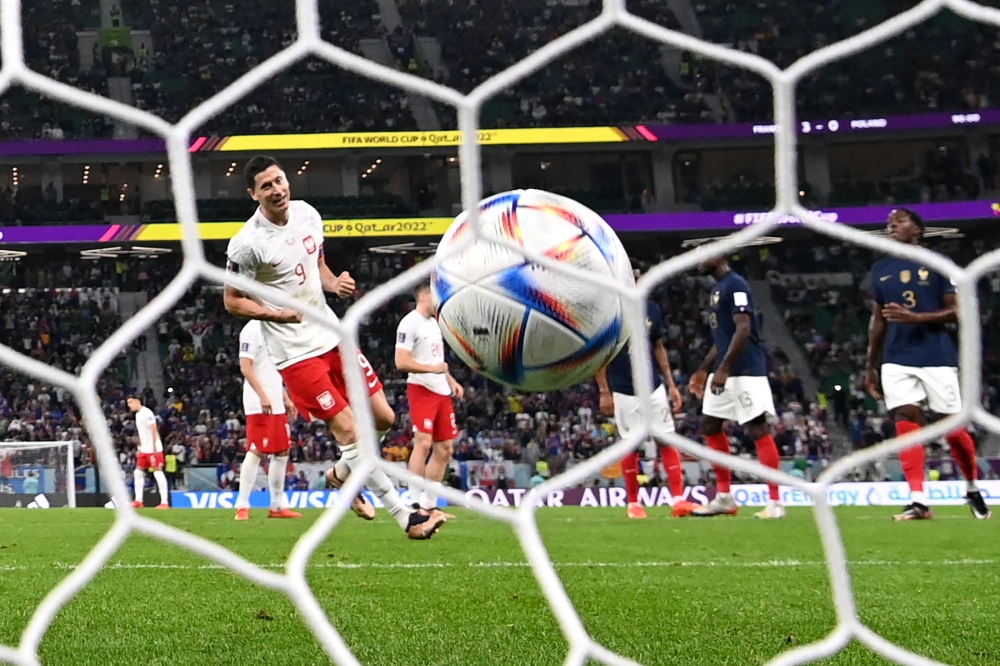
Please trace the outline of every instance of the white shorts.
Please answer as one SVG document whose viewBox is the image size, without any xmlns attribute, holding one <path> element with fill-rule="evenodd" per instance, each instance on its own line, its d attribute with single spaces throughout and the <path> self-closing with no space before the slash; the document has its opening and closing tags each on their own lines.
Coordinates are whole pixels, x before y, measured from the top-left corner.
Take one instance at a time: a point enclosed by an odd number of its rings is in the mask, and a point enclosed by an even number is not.
<svg viewBox="0 0 1000 666">
<path fill-rule="evenodd" d="M 618 393 L 613 393 L 615 422 L 620 438 L 625 439 L 642 426 L 642 417 L 640 409 L 640 397 Z M 666 431 L 672 433 L 676 431 L 665 386 L 661 385 L 651 393 L 651 403 L 654 422 L 663 427 Z"/>
<path fill-rule="evenodd" d="M 746 423 L 766 413 L 776 416 L 773 397 L 767 376 L 732 376 L 727 379 L 723 393 L 718 396 L 711 391 L 711 382 L 714 374 L 710 374 L 707 381 L 702 406 L 702 414 L 741 424 Z"/>
<path fill-rule="evenodd" d="M 882 391 L 887 410 L 891 410 L 904 405 L 921 405 L 926 401 L 928 408 L 938 414 L 955 414 L 961 410 L 960 385 L 957 367 L 912 367 L 893 364 L 883 364 L 881 370 Z"/>
</svg>

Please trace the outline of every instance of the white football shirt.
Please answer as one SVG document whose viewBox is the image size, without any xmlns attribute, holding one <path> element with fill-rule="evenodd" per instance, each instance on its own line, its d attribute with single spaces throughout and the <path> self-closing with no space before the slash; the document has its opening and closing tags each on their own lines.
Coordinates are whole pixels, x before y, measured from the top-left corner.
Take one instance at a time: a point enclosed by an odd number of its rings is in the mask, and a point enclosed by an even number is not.
<svg viewBox="0 0 1000 666">
<path fill-rule="evenodd" d="M 444 363 L 444 343 L 438 322 L 434 317 L 426 318 L 414 309 L 404 317 L 398 326 L 396 348 L 409 351 L 416 362 L 427 365 Z M 452 392 L 444 373 L 409 373 L 407 382 L 423 386 L 432 391 L 441 395 L 451 395 Z"/>
<path fill-rule="evenodd" d="M 154 438 L 154 428 L 156 425 L 156 418 L 152 411 L 147 407 L 143 407 L 135 413 L 135 419 L 136 427 L 140 442 L 138 449 L 139 453 L 143 453 L 147 454 L 160 452 L 163 450 L 162 443 L 157 433 Z"/>
<path fill-rule="evenodd" d="M 324 236 L 322 219 L 314 207 L 303 201 L 291 201 L 289 205 L 289 220 L 285 226 L 278 226 L 269 221 L 259 209 L 230 241 L 227 252 L 227 270 L 246 276 L 280 290 L 292 297 L 327 312 L 330 318 L 338 321 L 326 302 L 319 272 L 319 264 Z M 299 323 L 280 323 L 261 321 L 261 327 L 267 351 L 279 371 L 299 361 L 318 356 L 336 347 L 339 343 L 339 336 L 329 329 L 313 321 L 305 320 Z M 262 301 L 265 306 L 280 310 L 282 306 Z"/>
<path fill-rule="evenodd" d="M 239 358 L 250 358 L 259 382 L 270 402 L 273 414 L 285 414 L 283 383 L 280 375 L 269 355 L 262 333 L 261 320 L 251 320 L 242 329 L 239 338 Z M 260 397 L 252 387 L 248 381 L 244 380 L 243 394 L 244 415 L 262 414 L 262 405 Z"/>
</svg>

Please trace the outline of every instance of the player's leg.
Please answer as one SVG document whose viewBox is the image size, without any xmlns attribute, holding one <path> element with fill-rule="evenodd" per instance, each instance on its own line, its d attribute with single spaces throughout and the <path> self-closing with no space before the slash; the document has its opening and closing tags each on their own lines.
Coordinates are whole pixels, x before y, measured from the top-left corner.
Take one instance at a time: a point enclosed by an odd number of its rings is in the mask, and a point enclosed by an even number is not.
<svg viewBox="0 0 1000 666">
<path fill-rule="evenodd" d="M 132 506 L 139 508 L 144 506 L 143 498 L 144 494 L 145 475 L 144 470 L 144 465 L 148 465 L 148 454 L 139 453 L 137 456 L 136 466 L 133 473 L 134 489 L 134 499 Z"/>
<path fill-rule="evenodd" d="M 247 450 L 240 468 L 240 486 L 236 502 L 237 511 L 235 519 L 239 521 L 249 520 L 250 494 L 262 459 L 255 450 L 252 421 L 253 417 L 263 415 L 249 415 L 247 419 Z"/>
<path fill-rule="evenodd" d="M 747 433 L 755 443 L 758 460 L 763 466 L 780 470 L 780 458 L 767 417 L 776 415 L 773 398 L 767 377 L 757 376 L 739 376 L 729 378 L 726 388 L 736 397 L 735 403 L 736 421 L 745 428 Z M 757 519 L 784 518 L 785 512 L 780 500 L 779 484 L 768 482 L 769 498 L 765 509 L 754 515 Z"/>
<path fill-rule="evenodd" d="M 407 395 L 413 429 L 412 449 L 407 466 L 411 473 L 421 478 L 425 478 L 428 458 L 431 453 L 433 442 L 435 407 L 432 392 L 424 387 L 410 383 L 407 388 Z"/>
<path fill-rule="evenodd" d="M 437 506 L 439 491 L 446 469 L 450 463 L 453 455 L 453 442 L 458 433 L 457 425 L 452 400 L 450 396 L 434 394 L 433 399 L 436 405 L 434 412 L 431 455 L 426 465 L 424 478 L 430 482 L 428 490 L 421 492 L 419 504 L 424 511 L 441 511 Z M 448 518 L 454 517 L 448 514 Z"/>
<path fill-rule="evenodd" d="M 745 424 L 748 433 L 755 443 L 758 460 L 762 465 L 774 469 L 780 469 L 780 456 L 765 414 L 761 414 Z M 759 519 L 768 519 L 781 518 L 785 517 L 785 511 L 780 499 L 780 490 L 778 484 L 768 481 L 769 498 L 765 509 L 754 515 Z"/>
<path fill-rule="evenodd" d="M 627 503 L 627 517 L 633 519 L 645 519 L 647 515 L 645 509 L 639 501 L 638 496 L 638 477 L 639 459 L 637 450 L 633 450 L 623 457 L 621 463 L 623 479 L 626 491 Z M 638 397 L 616 392 L 613 394 L 615 423 L 620 439 L 628 439 L 641 422 Z"/>
<path fill-rule="evenodd" d="M 164 454 L 162 452 L 153 454 L 153 473 L 154 479 L 157 485 L 160 497 L 160 502 L 156 508 L 162 510 L 170 508 L 169 501 L 169 493 L 166 478 L 164 472 Z"/>
<path fill-rule="evenodd" d="M 325 373 L 312 379 L 312 389 L 321 388 L 331 396 L 330 400 L 323 399 L 317 406 L 318 411 L 309 411 L 325 419 L 338 442 L 342 455 L 331 471 L 335 483 L 345 483 L 349 475 L 361 462 L 360 444 L 354 415 L 344 396 L 343 391 L 345 387 L 339 350 L 335 349 L 323 355 L 328 365 Z M 381 469 L 376 467 L 369 475 L 366 485 L 383 503 L 409 537 L 413 539 L 426 539 L 431 537 L 445 521 L 445 516 L 438 514 L 428 515 L 424 512 L 412 510 L 403 503 L 392 481 Z M 381 393 L 382 384 L 372 370 L 367 380 L 370 397 Z M 332 479 L 329 472 L 327 478 Z"/>
<path fill-rule="evenodd" d="M 375 444 L 379 445 L 394 423 L 396 418 L 395 412 L 386 399 L 381 382 L 367 358 L 359 350 L 358 359 L 364 374 L 364 378 L 369 390 L 369 399 L 378 440 Z"/>
<path fill-rule="evenodd" d="M 960 427 L 946 437 L 953 457 L 967 483 L 966 499 L 974 517 L 978 519 L 989 519 L 992 514 L 977 485 L 978 469 L 975 442 L 965 427 Z M 924 389 L 928 397 L 928 407 L 934 413 L 936 418 L 957 413 L 961 410 L 961 402 L 958 371 L 955 367 L 922 368 L 922 378 Z"/>
<path fill-rule="evenodd" d="M 883 364 L 881 374 L 883 393 L 885 404 L 895 423 L 896 436 L 900 437 L 923 427 L 925 423 L 923 412 L 920 406 L 927 398 L 927 394 L 915 368 L 910 368 L 893 364 Z M 932 515 L 927 503 L 924 491 L 925 451 L 923 444 L 919 444 L 900 452 L 899 458 L 903 473 L 910 489 L 910 503 L 898 514 L 894 516 L 894 520 L 911 520 L 930 519 Z"/>
<path fill-rule="evenodd" d="M 268 469 L 268 486 L 270 495 L 269 518 L 289 519 L 302 517 L 301 513 L 290 510 L 287 506 L 284 491 L 285 480 L 290 453 L 290 430 L 288 425 L 287 418 L 284 414 L 274 414 L 265 416 L 267 431 L 267 435 L 260 444 L 261 453 L 271 454 L 271 459 Z"/>
<path fill-rule="evenodd" d="M 665 474 L 672 498 L 672 516 L 677 517 L 689 516 L 698 505 L 685 499 L 684 494 L 685 487 L 682 464 L 679 452 L 675 447 L 660 442 L 659 451 Z M 675 426 L 672 415 L 672 410 L 665 386 L 661 384 L 651 395 L 651 405 L 654 416 L 659 422 L 660 429 L 668 433 L 675 433 Z"/>
<path fill-rule="evenodd" d="M 704 392 L 702 411 L 701 432 L 708 447 L 718 452 L 727 454 L 731 453 L 728 437 L 723 431 L 723 425 L 726 420 L 736 420 L 735 404 L 727 381 L 727 387 L 722 393 L 716 394 L 709 389 Z M 691 516 L 706 517 L 721 515 L 737 515 L 738 507 L 731 493 L 731 470 L 727 467 L 713 463 L 717 484 L 715 497 L 706 505 L 698 507 L 691 512 Z M 710 386 L 711 378 L 710 374 L 707 386 Z"/>
</svg>

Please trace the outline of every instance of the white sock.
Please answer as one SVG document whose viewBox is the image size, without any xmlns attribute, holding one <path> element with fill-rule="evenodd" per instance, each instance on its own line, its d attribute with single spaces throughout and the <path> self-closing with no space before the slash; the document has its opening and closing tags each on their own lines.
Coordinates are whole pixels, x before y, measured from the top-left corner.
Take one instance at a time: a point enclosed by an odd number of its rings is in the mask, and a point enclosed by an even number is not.
<svg viewBox="0 0 1000 666">
<path fill-rule="evenodd" d="M 140 469 L 136 468 L 133 473 L 134 479 L 134 487 L 135 501 L 139 502 L 143 502 L 144 480 L 144 471 Z"/>
<path fill-rule="evenodd" d="M 927 506 L 926 499 L 924 491 L 911 491 L 911 503 L 918 503 Z"/>
<path fill-rule="evenodd" d="M 289 457 L 287 456 L 273 456 L 268 471 L 268 482 L 271 498 L 270 508 L 273 510 L 279 510 L 285 508 L 284 489 L 284 483 Z"/>
<path fill-rule="evenodd" d="M 249 508 L 250 504 L 249 497 L 253 487 L 259 467 L 260 461 L 260 457 L 252 451 L 248 451 L 245 456 L 241 467 L 240 476 L 240 487 L 236 503 L 236 508 Z"/>
<path fill-rule="evenodd" d="M 163 471 L 158 470 L 153 472 L 154 478 L 157 484 L 160 496 L 160 505 L 169 505 L 169 500 L 167 480 Z"/>
<path fill-rule="evenodd" d="M 967 492 L 973 492 L 978 491 L 978 487 L 976 479 L 967 479 Z"/>
<path fill-rule="evenodd" d="M 382 502 L 387 509 L 390 515 L 396 519 L 401 528 L 406 529 L 409 521 L 409 516 L 412 512 L 401 500 L 397 491 L 390 478 L 380 469 L 376 468 L 371 474 L 365 484 Z M 351 470 L 360 460 L 360 454 L 357 448 L 358 444 L 355 443 L 341 447 L 342 456 L 335 466 L 336 474 L 341 481 L 345 481 Z M 341 470 L 347 471 L 346 476 Z"/>
<path fill-rule="evenodd" d="M 439 493 L 437 489 L 442 485 L 438 482 L 433 482 L 429 487 L 429 489 L 421 492 L 420 501 L 420 506 L 425 509 L 428 510 L 436 508 Z"/>
</svg>

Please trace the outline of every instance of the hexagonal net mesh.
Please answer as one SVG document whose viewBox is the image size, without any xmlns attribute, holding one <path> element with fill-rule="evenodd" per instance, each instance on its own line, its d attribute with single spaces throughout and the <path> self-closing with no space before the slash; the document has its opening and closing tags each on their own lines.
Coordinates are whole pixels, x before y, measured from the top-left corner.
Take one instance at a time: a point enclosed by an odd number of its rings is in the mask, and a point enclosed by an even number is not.
<svg viewBox="0 0 1000 666">
<path fill-rule="evenodd" d="M 253 582 L 287 594 L 334 664 L 359 663 L 310 591 L 304 574 L 310 557 L 347 511 L 349 502 L 376 466 L 418 488 L 423 482 L 377 458 L 374 426 L 360 366 L 348 365 L 349 395 L 361 428 L 365 465 L 351 476 L 335 506 L 328 508 L 297 542 L 281 575 L 258 567 L 217 544 L 137 514 L 130 505 L 95 388 L 98 378 L 117 353 L 175 304 L 199 277 L 218 283 L 226 283 L 318 319 L 342 335 L 346 354 L 356 351 L 359 323 L 383 302 L 427 276 L 436 262 L 427 261 L 373 290 L 353 305 L 339 324 L 261 284 L 231 275 L 207 263 L 198 237 L 189 138 L 196 128 L 256 87 L 306 56 L 314 55 L 352 72 L 456 107 L 463 139 L 460 148 L 463 207 L 475 216 L 481 193 L 478 118 L 483 102 L 576 47 L 617 26 L 641 36 L 759 73 L 773 85 L 775 102 L 777 204 L 766 221 L 662 263 L 647 273 L 635 288 L 606 284 L 497 237 L 490 239 L 556 271 L 568 272 L 601 288 L 616 288 L 627 303 L 633 330 L 642 328 L 642 304 L 655 284 L 708 258 L 729 252 L 773 229 L 783 215 L 792 214 L 816 232 L 886 253 L 917 260 L 954 280 L 959 296 L 963 411 L 923 429 L 837 461 L 813 484 L 754 463 L 714 452 L 656 426 L 648 405 L 651 388 L 648 341 L 641 335 L 632 340 L 632 366 L 644 407 L 644 427 L 634 435 L 531 491 L 518 509 L 505 509 L 469 502 L 462 494 L 446 488 L 440 493 L 450 501 L 512 526 L 570 646 L 565 664 L 582 664 L 589 659 L 609 664 L 633 664 L 591 639 L 560 581 L 536 528 L 534 497 L 580 483 L 654 435 L 690 454 L 766 480 L 798 488 L 812 498 L 833 591 L 838 624 L 825 639 L 783 653 L 769 663 L 785 665 L 809 663 L 835 654 L 854 638 L 893 662 L 912 665 L 936 664 L 885 640 L 863 625 L 857 616 L 843 544 L 825 490 L 851 469 L 944 435 L 971 419 L 999 433 L 1000 421 L 980 407 L 981 346 L 976 281 L 1000 263 L 1000 255 L 989 253 L 963 269 L 928 249 L 908 247 L 819 219 L 798 205 L 794 91 L 800 78 L 835 60 L 849 56 L 899 34 L 946 8 L 968 19 L 1000 25 L 1000 11 L 963 0 L 928 0 L 862 33 L 809 54 L 783 71 L 761 57 L 715 45 L 659 26 L 627 13 L 624 0 L 605 0 L 601 15 L 555 40 L 466 94 L 371 62 L 321 41 L 316 0 L 296 0 L 297 39 L 292 45 L 262 63 L 172 125 L 151 114 L 62 84 L 25 68 L 18 0 L 0 0 L 3 64 L 0 70 L 0 94 L 15 84 L 78 107 L 137 125 L 166 138 L 175 206 L 183 237 L 184 264 L 181 271 L 165 290 L 98 347 L 78 377 L 42 364 L 0 345 L 0 363 L 70 391 L 77 400 L 94 443 L 100 468 L 116 504 L 116 523 L 75 570 L 45 597 L 25 629 L 19 647 L 0 646 L 0 660 L 23 665 L 39 664 L 38 646 L 58 611 L 93 578 L 132 532 L 144 533 L 209 558 Z M 480 238 L 477 224 L 469 225 L 475 232 L 452 250 L 457 253 Z"/>
</svg>

